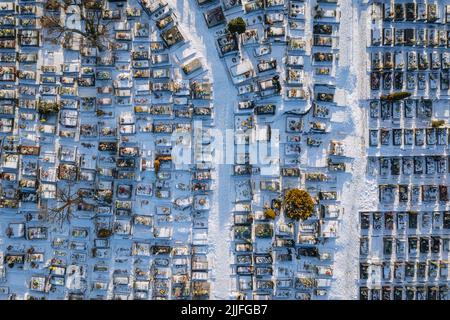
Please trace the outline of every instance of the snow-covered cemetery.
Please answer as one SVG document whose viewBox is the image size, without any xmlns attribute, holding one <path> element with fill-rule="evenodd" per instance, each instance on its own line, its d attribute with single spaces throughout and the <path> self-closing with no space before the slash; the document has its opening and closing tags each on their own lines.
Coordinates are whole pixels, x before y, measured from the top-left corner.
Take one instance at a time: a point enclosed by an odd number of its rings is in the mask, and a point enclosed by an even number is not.
<svg viewBox="0 0 450 320">
<path fill-rule="evenodd" d="M 450 249 L 450 87 L 450 0 L 0 0 L 0 300 L 448 300 Z"/>
</svg>

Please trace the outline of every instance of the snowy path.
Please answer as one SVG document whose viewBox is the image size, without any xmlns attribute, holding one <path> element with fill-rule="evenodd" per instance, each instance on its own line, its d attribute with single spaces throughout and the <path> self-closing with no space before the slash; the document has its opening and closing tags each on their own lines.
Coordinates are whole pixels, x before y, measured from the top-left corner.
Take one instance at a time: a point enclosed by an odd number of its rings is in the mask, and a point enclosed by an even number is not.
<svg viewBox="0 0 450 320">
<path fill-rule="evenodd" d="M 352 145 L 358 147 L 351 150 L 354 154 L 349 155 L 354 158 L 351 168 L 351 176 L 344 184 L 342 190 L 342 202 L 345 211 L 340 224 L 339 238 L 336 243 L 335 272 L 336 281 L 333 283 L 330 299 L 358 299 L 357 286 L 359 258 L 359 237 L 358 224 L 360 211 L 372 207 L 377 200 L 376 185 L 366 180 L 366 160 L 365 138 L 367 121 L 361 100 L 367 97 L 366 50 L 366 28 L 360 28 L 366 24 L 366 18 L 359 1 L 343 0 L 341 4 L 342 16 L 341 20 L 340 51 L 340 61 L 337 87 L 345 90 L 346 104 L 350 110 L 351 120 L 349 124 L 347 133 Z"/>
<path fill-rule="evenodd" d="M 357 295 L 355 282 L 358 274 L 358 236 L 358 201 L 355 201 L 355 194 L 359 194 L 364 182 L 364 170 L 365 166 L 364 153 L 364 120 L 363 111 L 360 107 L 358 98 L 365 69 L 361 66 L 363 58 L 359 55 L 364 53 L 364 48 L 359 41 L 361 35 L 358 26 L 358 7 L 350 0 L 342 0 L 341 5 L 342 14 L 340 26 L 340 55 L 339 70 L 337 76 L 337 88 L 343 90 L 345 95 L 345 106 L 351 110 L 350 117 L 346 130 L 348 145 L 361 146 L 348 151 L 353 152 L 349 156 L 353 157 L 351 176 L 344 178 L 342 189 L 342 202 L 344 209 L 344 213 L 340 223 L 339 237 L 336 242 L 335 271 L 336 280 L 333 284 L 330 294 L 330 299 L 355 299 Z"/>
<path fill-rule="evenodd" d="M 223 63 L 220 59 L 214 44 L 214 31 L 207 28 L 204 18 L 195 1 L 183 0 L 168 0 L 169 4 L 175 9 L 178 16 L 179 22 L 186 37 L 191 41 L 191 45 L 197 53 L 204 58 L 209 70 L 208 76 L 213 84 L 214 94 L 214 107 L 215 129 L 225 135 L 226 129 L 233 129 L 233 108 L 237 100 L 236 89 L 229 80 Z M 231 281 L 230 272 L 231 255 L 230 250 L 230 238 L 231 206 L 233 199 L 231 192 L 232 181 L 231 180 L 232 166 L 221 164 L 216 167 L 217 177 L 215 182 L 216 188 L 213 201 L 216 205 L 210 214 L 209 225 L 209 241 L 211 248 L 211 255 L 212 259 L 210 268 L 212 272 L 212 299 L 229 299 Z"/>
</svg>

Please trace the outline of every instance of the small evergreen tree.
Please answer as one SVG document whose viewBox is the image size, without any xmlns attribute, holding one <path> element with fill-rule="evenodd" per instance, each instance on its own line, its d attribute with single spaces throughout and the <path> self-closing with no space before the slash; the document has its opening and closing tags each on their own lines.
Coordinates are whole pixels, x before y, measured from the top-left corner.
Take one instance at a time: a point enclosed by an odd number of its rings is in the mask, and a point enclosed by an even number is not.
<svg viewBox="0 0 450 320">
<path fill-rule="evenodd" d="M 228 24 L 228 31 L 233 34 L 236 33 L 241 34 L 245 32 L 246 30 L 246 24 L 243 18 L 241 17 L 237 17 L 239 18 L 232 19 Z"/>
</svg>

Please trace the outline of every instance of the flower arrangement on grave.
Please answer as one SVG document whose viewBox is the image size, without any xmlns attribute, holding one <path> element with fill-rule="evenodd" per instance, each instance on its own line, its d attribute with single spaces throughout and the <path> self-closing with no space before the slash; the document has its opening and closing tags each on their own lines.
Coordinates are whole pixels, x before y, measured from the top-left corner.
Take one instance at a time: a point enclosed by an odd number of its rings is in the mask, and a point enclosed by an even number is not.
<svg viewBox="0 0 450 320">
<path fill-rule="evenodd" d="M 276 215 L 277 215 L 275 211 L 271 208 L 267 206 L 265 207 L 263 212 L 265 217 L 271 219 L 275 219 Z"/>
<path fill-rule="evenodd" d="M 380 100 L 391 101 L 397 101 L 402 100 L 411 96 L 411 93 L 407 92 L 396 92 L 386 95 L 382 95 L 380 98 Z"/>
<path fill-rule="evenodd" d="M 107 238 L 111 236 L 112 234 L 112 230 L 108 229 L 99 229 L 97 233 L 97 236 L 100 238 Z"/>
<path fill-rule="evenodd" d="M 60 108 L 59 104 L 57 102 L 49 101 L 40 101 L 38 105 L 38 111 L 40 114 L 44 114 L 46 115 L 58 112 Z"/>
</svg>

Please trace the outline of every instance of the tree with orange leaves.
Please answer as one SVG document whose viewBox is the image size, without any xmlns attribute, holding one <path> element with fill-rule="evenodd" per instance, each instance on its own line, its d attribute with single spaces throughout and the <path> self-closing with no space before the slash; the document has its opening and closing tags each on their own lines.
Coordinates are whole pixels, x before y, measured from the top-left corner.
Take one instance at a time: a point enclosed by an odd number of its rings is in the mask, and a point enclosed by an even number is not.
<svg viewBox="0 0 450 320">
<path fill-rule="evenodd" d="M 287 217 L 293 219 L 298 220 L 300 219 L 305 220 L 313 214 L 314 206 L 314 201 L 308 192 L 304 190 L 298 189 L 292 189 L 287 191 L 284 197 L 284 210 Z"/>
</svg>

